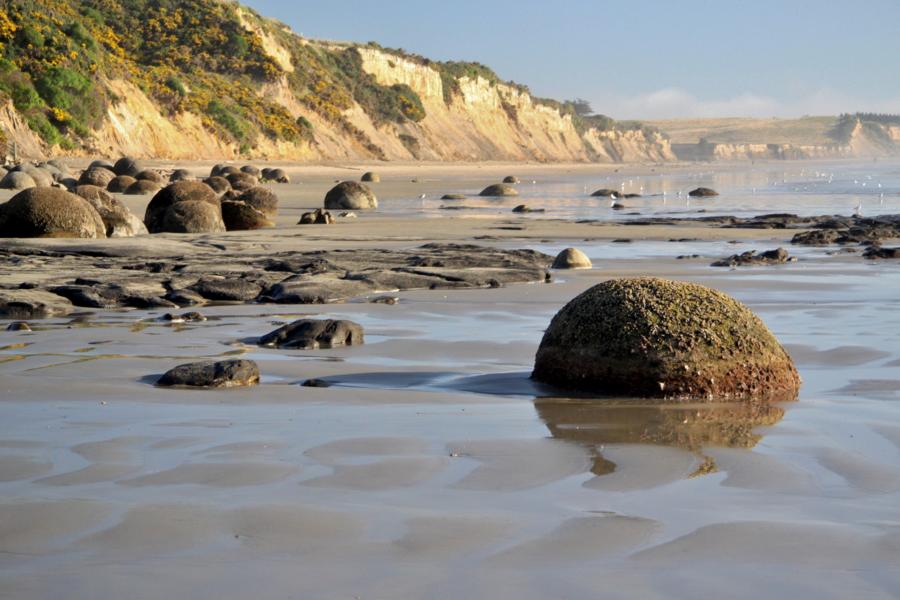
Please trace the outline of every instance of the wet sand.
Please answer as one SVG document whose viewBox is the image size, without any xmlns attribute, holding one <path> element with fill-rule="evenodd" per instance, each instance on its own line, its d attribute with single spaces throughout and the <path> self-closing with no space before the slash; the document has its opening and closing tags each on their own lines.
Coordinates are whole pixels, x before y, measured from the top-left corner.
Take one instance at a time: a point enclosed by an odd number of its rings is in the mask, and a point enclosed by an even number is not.
<svg viewBox="0 0 900 600">
<path fill-rule="evenodd" d="M 894 598 L 900 593 L 900 343 L 900 265 L 826 253 L 825 248 L 793 249 L 797 263 L 733 270 L 709 268 L 711 260 L 742 250 L 786 245 L 792 232 L 681 226 L 630 227 L 507 214 L 430 216 L 388 209 L 331 226 L 293 226 L 302 209 L 316 207 L 334 177 L 332 169 L 304 169 L 301 183 L 275 187 L 283 203 L 277 230 L 194 237 L 170 235 L 102 242 L 28 241 L 43 247 L 119 245 L 146 255 L 179 255 L 221 244 L 249 252 L 382 247 L 406 249 L 435 240 L 553 251 L 575 244 L 593 258 L 593 270 L 555 273 L 555 282 L 468 290 L 414 290 L 396 293 L 397 305 L 370 304 L 363 299 L 328 305 L 221 305 L 200 307 L 205 323 L 166 324 L 156 320 L 163 311 L 81 309 L 68 317 L 33 321 L 34 332 L 0 332 L 0 597 L 118 598 L 203 597 L 233 598 L 698 597 Z M 659 405 L 628 399 L 592 400 L 562 396 L 527 379 L 538 342 L 552 315 L 574 295 L 607 278 L 636 274 L 684 279 L 723 289 L 754 308 L 794 356 L 804 381 L 799 402 L 779 406 Z M 365 346 L 312 351 L 261 349 L 251 339 L 303 314 L 350 318 L 366 327 Z M 262 385 L 215 392 L 154 388 L 155 377 L 178 363 L 219 356 L 251 357 L 262 369 Z M 423 171 L 383 169 L 387 181 L 376 188 L 385 207 L 398 198 L 478 187 L 483 175 L 459 167 L 446 176 Z M 309 378 L 326 379 L 332 388 L 300 387 Z M 137 210 L 149 199 L 122 197 Z"/>
</svg>

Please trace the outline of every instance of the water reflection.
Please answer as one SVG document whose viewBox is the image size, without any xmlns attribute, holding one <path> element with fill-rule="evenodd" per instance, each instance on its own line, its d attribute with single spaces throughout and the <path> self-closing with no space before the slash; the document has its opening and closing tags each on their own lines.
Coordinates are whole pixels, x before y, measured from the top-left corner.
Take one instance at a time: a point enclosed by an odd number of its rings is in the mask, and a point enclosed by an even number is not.
<svg viewBox="0 0 900 600">
<path fill-rule="evenodd" d="M 699 462 L 692 475 L 700 475 L 716 471 L 715 461 L 702 453 L 706 447 L 752 448 L 763 438 L 758 427 L 776 425 L 784 416 L 784 408 L 764 402 L 753 402 L 704 404 L 663 403 L 641 400 L 626 400 L 539 398 L 534 403 L 537 412 L 554 438 L 576 442 L 589 448 L 594 457 L 592 472 L 598 476 L 615 472 L 617 465 L 603 456 L 603 448 L 608 445 L 642 445 L 663 446 L 685 450 L 696 456 Z"/>
</svg>

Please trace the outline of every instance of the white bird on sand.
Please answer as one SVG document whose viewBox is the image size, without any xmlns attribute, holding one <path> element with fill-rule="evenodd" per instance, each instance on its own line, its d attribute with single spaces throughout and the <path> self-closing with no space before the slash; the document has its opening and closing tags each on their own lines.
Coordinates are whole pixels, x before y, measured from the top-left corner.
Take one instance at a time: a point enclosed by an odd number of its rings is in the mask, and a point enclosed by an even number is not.
<svg viewBox="0 0 900 600">
<path fill-rule="evenodd" d="M 421 199 L 426 199 L 427 195 L 426 194 L 422 194 L 418 197 Z"/>
</svg>

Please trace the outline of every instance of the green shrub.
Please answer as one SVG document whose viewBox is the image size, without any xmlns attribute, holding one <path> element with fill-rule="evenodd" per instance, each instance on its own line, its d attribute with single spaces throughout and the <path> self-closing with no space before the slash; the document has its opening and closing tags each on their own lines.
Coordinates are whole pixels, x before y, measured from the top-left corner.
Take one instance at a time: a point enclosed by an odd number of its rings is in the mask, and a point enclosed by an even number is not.
<svg viewBox="0 0 900 600">
<path fill-rule="evenodd" d="M 241 147 L 247 146 L 248 150 L 254 140 L 252 128 L 248 122 L 239 114 L 239 108 L 235 106 L 227 106 L 221 101 L 214 99 L 209 102 L 206 107 L 206 112 L 211 118 L 228 132 Z M 246 153 L 242 149 L 241 153 Z"/>
<path fill-rule="evenodd" d="M 187 96 L 187 90 L 185 86 L 182 81 L 178 78 L 174 76 L 170 76 L 165 80 L 165 85 L 170 89 L 177 94 L 182 97 Z"/>
<path fill-rule="evenodd" d="M 52 145 L 62 144 L 64 138 L 58 129 L 54 126 L 43 112 L 39 111 L 33 111 L 25 115 L 25 119 L 31 130 L 37 133 L 47 144 Z"/>
</svg>

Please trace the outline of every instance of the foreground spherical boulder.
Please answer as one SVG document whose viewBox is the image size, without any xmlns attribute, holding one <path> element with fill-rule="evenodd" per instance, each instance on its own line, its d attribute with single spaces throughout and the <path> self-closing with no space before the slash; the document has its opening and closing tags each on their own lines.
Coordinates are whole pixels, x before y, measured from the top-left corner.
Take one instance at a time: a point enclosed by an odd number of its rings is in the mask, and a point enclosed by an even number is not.
<svg viewBox="0 0 900 600">
<path fill-rule="evenodd" d="M 236 360 L 208 361 L 180 365 L 165 373 L 157 382 L 157 386 L 168 387 L 176 386 L 210 388 L 222 388 L 257 385 L 260 380 L 260 374 L 258 366 L 254 361 L 241 359 Z"/>
<path fill-rule="evenodd" d="M 553 263 L 551 268 L 556 269 L 588 269 L 592 268 L 592 263 L 587 255 L 575 248 L 567 248 L 558 254 Z"/>
<path fill-rule="evenodd" d="M 518 196 L 519 194 L 517 190 L 512 185 L 500 183 L 502 184 L 496 184 L 486 187 L 480 194 L 481 197 L 497 197 Z"/>
<path fill-rule="evenodd" d="M 86 199 L 58 188 L 42 187 L 27 189 L 17 194 L 4 204 L 0 205 L 0 237 L 64 237 L 93 239 L 106 237 L 106 229 L 100 215 Z"/>
<path fill-rule="evenodd" d="M 197 200 L 210 203 L 218 207 L 219 201 L 215 192 L 203 182 L 181 181 L 167 186 L 155 194 L 146 208 L 144 221 L 150 233 L 158 233 L 164 231 L 162 221 L 167 210 L 174 204 L 185 201 Z"/>
<path fill-rule="evenodd" d="M 356 182 L 346 181 L 339 184 L 331 189 L 326 195 L 324 201 L 324 208 L 335 210 L 358 210 L 377 209 L 378 205 L 376 196 L 368 186 Z"/>
<path fill-rule="evenodd" d="M 792 360 L 763 322 L 746 307 L 724 293 L 696 284 L 653 278 L 634 278 L 608 281 L 591 288 L 567 304 L 553 319 L 539 347 L 532 376 L 536 380 L 565 388 L 604 395 L 706 399 L 711 400 L 740 399 L 793 400 L 797 395 L 800 379 Z"/>
</svg>

